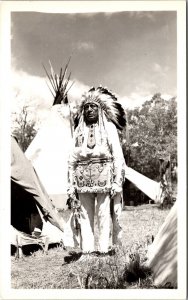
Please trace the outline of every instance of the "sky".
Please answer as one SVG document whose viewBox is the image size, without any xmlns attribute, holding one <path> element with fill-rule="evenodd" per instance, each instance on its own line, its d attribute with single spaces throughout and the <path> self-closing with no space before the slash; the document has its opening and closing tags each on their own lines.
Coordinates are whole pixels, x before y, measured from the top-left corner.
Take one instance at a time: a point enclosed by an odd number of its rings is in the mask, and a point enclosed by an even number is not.
<svg viewBox="0 0 188 300">
<path fill-rule="evenodd" d="M 19 97 L 27 99 L 36 106 L 41 113 L 52 104 L 53 99 L 46 83 L 46 75 L 42 63 L 49 71 L 49 59 L 56 73 L 59 73 L 60 67 L 64 68 L 70 56 L 69 71 L 74 84 L 70 91 L 69 100 L 79 102 L 81 95 L 91 87 L 101 85 L 106 87 L 115 93 L 125 108 L 131 108 L 141 105 L 143 101 L 150 100 L 153 95 L 159 92 L 167 99 L 177 95 L 177 60 L 176 11 L 149 11 L 145 12 L 139 11 L 119 11 L 121 12 L 101 13 L 65 13 L 15 12 L 11 12 L 11 57 L 13 86 L 17 102 Z"/>
</svg>

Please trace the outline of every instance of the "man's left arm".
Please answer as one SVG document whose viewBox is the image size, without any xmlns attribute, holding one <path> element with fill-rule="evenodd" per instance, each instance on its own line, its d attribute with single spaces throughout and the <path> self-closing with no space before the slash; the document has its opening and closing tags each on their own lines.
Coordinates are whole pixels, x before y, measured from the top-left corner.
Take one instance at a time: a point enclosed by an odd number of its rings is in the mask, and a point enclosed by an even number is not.
<svg viewBox="0 0 188 300">
<path fill-rule="evenodd" d="M 113 191 L 114 189 L 115 193 L 122 192 L 122 185 L 124 180 L 125 174 L 125 169 L 126 165 L 123 153 L 122 148 L 117 130 L 114 124 L 110 123 L 109 129 L 109 139 L 111 146 L 112 154 L 114 162 L 114 179 L 112 189 Z"/>
</svg>

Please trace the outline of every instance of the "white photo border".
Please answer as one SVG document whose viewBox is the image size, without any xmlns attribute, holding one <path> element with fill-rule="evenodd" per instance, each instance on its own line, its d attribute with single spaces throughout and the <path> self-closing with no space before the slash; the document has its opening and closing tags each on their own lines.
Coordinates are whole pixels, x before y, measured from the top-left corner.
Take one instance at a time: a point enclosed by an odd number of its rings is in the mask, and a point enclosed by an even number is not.
<svg viewBox="0 0 188 300">
<path fill-rule="evenodd" d="M 186 201 L 186 1 L 136 1 L 131 1 L 3 1 L 0 5 L 1 22 L 0 29 L 0 55 L 1 63 L 0 67 L 1 77 L 0 88 L 1 92 L 0 111 L 0 180 L 1 187 L 0 196 L 0 239 L 1 243 L 0 256 L 0 297 L 3 299 L 184 299 L 186 294 L 186 267 L 187 263 L 186 258 L 186 216 L 187 212 Z M 178 186 L 178 267 L 178 289 L 137 290 L 91 290 L 60 290 L 19 290 L 11 289 L 10 264 L 9 226 L 10 222 L 10 185 L 9 181 L 10 171 L 10 110 L 11 84 L 11 72 L 10 68 L 11 52 L 10 46 L 11 36 L 11 12 L 22 11 L 31 11 L 57 13 L 64 12 L 101 12 L 128 11 L 177 11 L 177 83 L 178 115 L 178 167 L 179 171 Z"/>
</svg>

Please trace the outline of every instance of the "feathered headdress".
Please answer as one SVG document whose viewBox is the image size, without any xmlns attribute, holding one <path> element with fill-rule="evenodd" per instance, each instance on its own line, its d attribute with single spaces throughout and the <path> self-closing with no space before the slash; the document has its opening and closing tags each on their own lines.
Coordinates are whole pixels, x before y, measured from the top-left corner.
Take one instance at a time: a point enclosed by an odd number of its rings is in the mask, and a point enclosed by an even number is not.
<svg viewBox="0 0 188 300">
<path fill-rule="evenodd" d="M 73 82 L 68 88 L 68 86 L 70 82 L 71 73 L 70 72 L 67 78 L 66 78 L 68 66 L 70 61 L 70 59 L 69 58 L 68 62 L 65 67 L 64 72 L 61 67 L 60 72 L 59 76 L 55 73 L 53 68 L 51 64 L 51 62 L 49 62 L 50 66 L 50 69 L 51 73 L 48 73 L 48 72 L 44 66 L 43 66 L 47 76 L 49 80 L 50 86 L 49 86 L 48 82 L 47 84 L 54 98 L 53 105 L 60 104 L 62 103 L 67 104 L 68 102 L 67 94 L 73 84 Z"/>
<path fill-rule="evenodd" d="M 123 130 L 126 125 L 126 117 L 125 112 L 121 104 L 117 101 L 117 97 L 110 91 L 106 88 L 100 87 L 95 88 L 93 86 L 89 91 L 82 96 L 82 102 L 78 111 L 78 114 L 76 119 L 75 120 L 75 125 L 77 125 L 82 114 L 86 103 L 94 103 L 100 106 L 101 108 L 104 112 L 107 119 L 108 120 L 114 123 L 118 130 Z"/>
</svg>

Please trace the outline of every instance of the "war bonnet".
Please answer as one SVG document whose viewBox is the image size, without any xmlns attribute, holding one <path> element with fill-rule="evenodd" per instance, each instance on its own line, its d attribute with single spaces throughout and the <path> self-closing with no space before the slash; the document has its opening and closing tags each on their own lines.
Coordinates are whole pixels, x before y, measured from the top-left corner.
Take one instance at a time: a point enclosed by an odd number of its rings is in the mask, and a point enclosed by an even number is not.
<svg viewBox="0 0 188 300">
<path fill-rule="evenodd" d="M 117 128 L 118 129 L 122 131 L 125 128 L 126 124 L 126 117 L 125 112 L 121 104 L 117 101 L 117 97 L 110 91 L 106 88 L 100 87 L 94 88 L 93 86 L 89 91 L 82 96 L 82 101 L 78 111 L 78 114 L 75 120 L 75 126 L 77 127 L 78 124 L 81 116 L 83 113 L 84 108 L 85 104 L 90 103 L 94 103 L 102 109 L 108 121 L 110 121 L 114 123 Z"/>
</svg>

